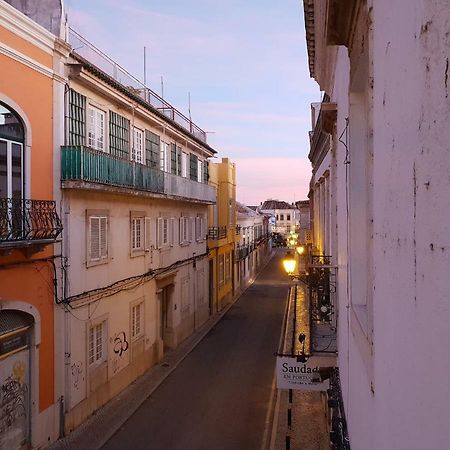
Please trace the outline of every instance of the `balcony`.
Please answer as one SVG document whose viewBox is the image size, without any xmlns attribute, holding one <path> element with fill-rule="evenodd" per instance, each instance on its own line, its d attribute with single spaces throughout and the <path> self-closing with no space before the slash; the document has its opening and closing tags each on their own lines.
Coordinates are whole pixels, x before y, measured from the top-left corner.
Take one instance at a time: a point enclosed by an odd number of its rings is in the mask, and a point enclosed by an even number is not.
<svg viewBox="0 0 450 450">
<path fill-rule="evenodd" d="M 164 188 L 163 190 L 164 194 L 185 199 L 188 199 L 211 204 L 216 202 L 215 188 L 207 184 L 195 181 L 179 176 L 164 172 L 156 171 L 163 174 L 164 182 Z"/>
<path fill-rule="evenodd" d="M 54 201 L 22 199 L 0 198 L 0 250 L 5 250 L 15 248 L 46 245 L 55 241 L 62 231 L 62 224 L 56 210 L 56 205 Z"/>
<path fill-rule="evenodd" d="M 63 188 L 108 189 L 120 189 L 135 196 L 136 190 L 153 194 L 168 196 L 206 203 L 215 203 L 215 192 L 212 186 L 164 172 L 154 168 L 82 146 L 62 146 L 61 151 L 61 169 Z"/>
<path fill-rule="evenodd" d="M 302 280 L 308 285 L 309 299 L 311 342 L 311 353 L 317 353 L 321 354 L 328 353 L 335 354 L 337 351 L 337 327 L 335 306 L 336 296 L 336 267 L 332 266 L 330 256 L 309 254 L 308 272 Z"/>
<path fill-rule="evenodd" d="M 219 227 L 209 227 L 208 232 L 208 238 L 212 240 L 218 240 L 223 239 L 227 237 L 227 228 L 226 226 L 223 226 Z"/>
</svg>

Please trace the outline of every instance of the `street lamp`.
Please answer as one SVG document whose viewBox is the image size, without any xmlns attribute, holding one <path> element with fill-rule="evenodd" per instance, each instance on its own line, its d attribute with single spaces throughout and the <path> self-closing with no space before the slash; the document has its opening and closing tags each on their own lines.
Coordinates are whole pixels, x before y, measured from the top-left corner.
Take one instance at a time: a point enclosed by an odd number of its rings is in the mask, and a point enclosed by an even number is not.
<svg viewBox="0 0 450 450">
<path fill-rule="evenodd" d="M 305 247 L 301 245 L 302 246 L 298 246 L 296 249 L 297 253 L 300 255 L 304 254 L 305 250 Z"/>
<path fill-rule="evenodd" d="M 294 274 L 296 268 L 297 262 L 294 256 L 291 252 L 288 252 L 283 260 L 283 265 L 284 269 L 289 276 L 295 275 Z"/>
</svg>

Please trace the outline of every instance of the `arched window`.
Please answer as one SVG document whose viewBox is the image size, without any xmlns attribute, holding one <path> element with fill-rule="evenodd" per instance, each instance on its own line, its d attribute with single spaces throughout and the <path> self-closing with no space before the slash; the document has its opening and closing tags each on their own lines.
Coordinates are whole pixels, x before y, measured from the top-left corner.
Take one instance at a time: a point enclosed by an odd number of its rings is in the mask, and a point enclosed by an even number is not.
<svg viewBox="0 0 450 450">
<path fill-rule="evenodd" d="M 10 198 L 19 199 L 23 198 L 24 174 L 24 128 L 20 117 L 11 109 L 0 102 L 0 198 Z"/>
</svg>

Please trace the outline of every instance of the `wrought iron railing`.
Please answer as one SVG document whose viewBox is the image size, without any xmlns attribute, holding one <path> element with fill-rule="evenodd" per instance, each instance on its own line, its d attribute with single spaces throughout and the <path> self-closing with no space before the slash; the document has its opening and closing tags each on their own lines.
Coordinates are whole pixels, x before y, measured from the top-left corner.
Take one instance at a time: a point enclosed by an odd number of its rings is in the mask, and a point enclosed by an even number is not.
<svg viewBox="0 0 450 450">
<path fill-rule="evenodd" d="M 122 67 L 100 50 L 73 29 L 69 27 L 68 40 L 73 49 L 73 53 L 77 54 L 97 67 L 126 88 L 132 93 L 140 97 L 163 114 L 185 129 L 198 139 L 205 143 L 207 140 L 207 133 L 195 124 L 191 120 L 146 86 Z"/>
<path fill-rule="evenodd" d="M 54 201 L 5 198 L 0 198 L 0 244 L 22 241 L 55 240 L 62 231 L 62 224 L 56 210 L 56 205 Z"/>
<path fill-rule="evenodd" d="M 235 230 L 236 235 L 240 235 L 241 231 L 241 225 L 236 225 Z"/>
<path fill-rule="evenodd" d="M 307 273 L 302 278 L 308 286 L 309 293 L 311 329 L 311 351 L 314 353 L 336 353 L 337 349 L 337 332 L 336 301 L 336 268 L 330 264 L 332 260 L 331 256 L 308 254 Z"/>
<path fill-rule="evenodd" d="M 114 186 L 133 188 L 145 190 L 157 193 L 164 193 L 164 179 L 163 172 L 135 162 L 122 159 L 106 153 L 81 146 L 61 147 L 62 161 L 62 180 L 78 180 Z"/>
<path fill-rule="evenodd" d="M 219 227 L 209 227 L 208 232 L 208 238 L 214 240 L 222 239 L 227 237 L 227 227 L 225 226 L 221 226 Z"/>
<path fill-rule="evenodd" d="M 339 368 L 334 368 L 330 378 L 330 387 L 327 391 L 328 397 L 328 405 L 330 409 L 330 419 L 331 423 L 330 430 L 330 441 L 332 450 L 350 450 L 350 443 L 342 396 L 340 385 L 339 372 Z"/>
</svg>

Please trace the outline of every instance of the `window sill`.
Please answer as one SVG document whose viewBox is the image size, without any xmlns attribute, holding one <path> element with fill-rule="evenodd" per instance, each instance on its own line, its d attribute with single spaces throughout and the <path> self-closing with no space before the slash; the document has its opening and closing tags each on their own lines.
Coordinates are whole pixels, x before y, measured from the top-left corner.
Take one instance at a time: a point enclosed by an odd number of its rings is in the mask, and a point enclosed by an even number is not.
<svg viewBox="0 0 450 450">
<path fill-rule="evenodd" d="M 99 260 L 91 261 L 93 260 L 87 261 L 86 262 L 86 268 L 94 267 L 97 266 L 107 264 L 110 262 L 111 258 L 107 258 Z"/>
<path fill-rule="evenodd" d="M 141 249 L 143 250 L 139 249 L 141 250 L 131 250 L 130 256 L 131 258 L 140 257 L 145 255 L 145 250 Z"/>
</svg>

